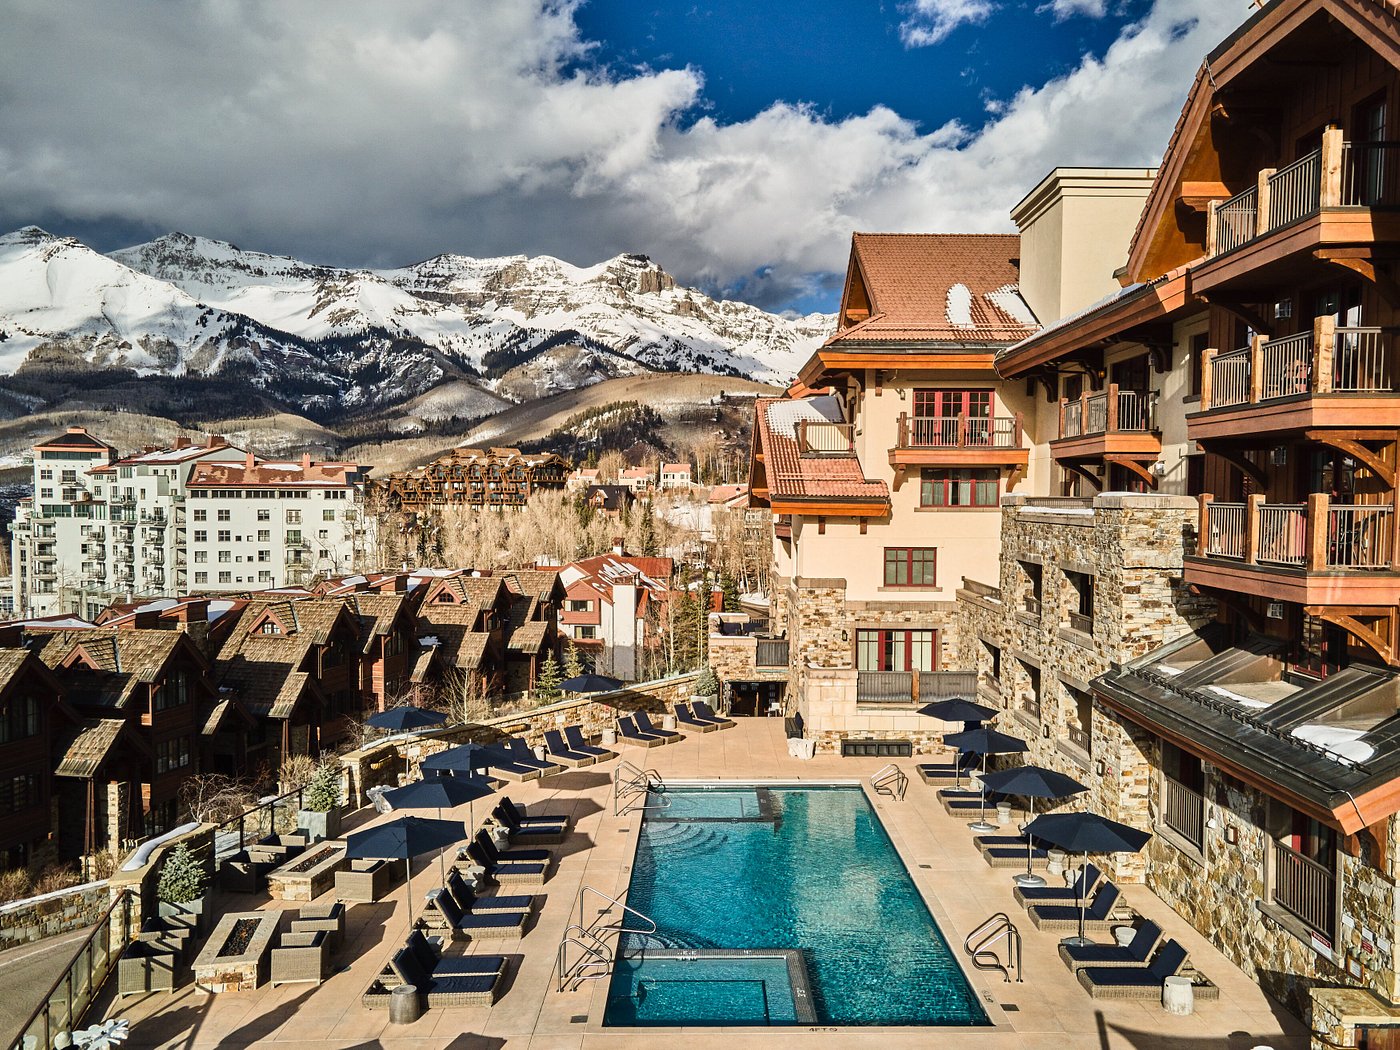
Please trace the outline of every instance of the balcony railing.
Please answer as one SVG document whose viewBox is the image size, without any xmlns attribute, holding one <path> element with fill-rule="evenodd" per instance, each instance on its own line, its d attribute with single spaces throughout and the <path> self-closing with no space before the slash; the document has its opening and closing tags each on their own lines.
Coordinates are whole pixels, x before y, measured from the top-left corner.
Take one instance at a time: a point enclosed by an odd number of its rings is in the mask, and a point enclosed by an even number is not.
<svg viewBox="0 0 1400 1050">
<path fill-rule="evenodd" d="M 1205 799 L 1198 793 L 1168 777 L 1164 777 L 1162 800 L 1162 822 L 1198 849 L 1203 845 Z"/>
<path fill-rule="evenodd" d="M 857 677 L 857 703 L 898 703 L 927 702 L 954 696 L 972 696 L 976 687 L 976 673 L 965 671 L 933 671 L 915 672 L 859 671 Z"/>
<path fill-rule="evenodd" d="M 910 449 L 1016 449 L 1021 447 L 1022 421 L 1020 415 L 1003 417 L 979 416 L 909 416 L 903 413 L 899 416 L 898 447 Z"/>
<path fill-rule="evenodd" d="M 1316 317 L 1311 330 L 1276 339 L 1256 335 L 1249 346 L 1222 353 L 1213 349 L 1204 350 L 1202 410 L 1231 407 L 1300 396 L 1345 393 L 1393 394 L 1394 390 L 1390 360 L 1394 345 L 1390 334 L 1377 327 L 1336 326 L 1333 316 Z"/>
<path fill-rule="evenodd" d="M 1072 401 L 1061 399 L 1060 438 L 1073 438 L 1100 434 L 1123 433 L 1145 433 L 1154 429 L 1155 394 L 1121 389 L 1115 384 L 1110 384 L 1106 392 L 1088 395 Z"/>
<path fill-rule="evenodd" d="M 1255 239 L 1258 228 L 1258 186 L 1251 186 L 1218 205 L 1215 209 L 1213 217 L 1214 244 L 1210 254 L 1217 254 L 1235 249 Z"/>
<path fill-rule="evenodd" d="M 1023 608 L 1025 612 L 1035 617 L 1040 617 L 1042 614 L 1042 600 L 1038 597 L 1031 595 L 1026 595 L 1023 600 Z"/>
<path fill-rule="evenodd" d="M 794 428 L 800 454 L 850 454 L 853 450 L 854 424 L 838 423 L 814 420 L 799 420 Z"/>
<path fill-rule="evenodd" d="M 1317 212 L 1321 204 L 1321 168 L 1322 150 L 1319 148 L 1288 165 L 1275 171 L 1267 177 L 1268 196 L 1267 221 L 1263 226 L 1264 232 L 1291 224 Z"/>
<path fill-rule="evenodd" d="M 1075 611 L 1068 612 L 1068 622 L 1071 629 L 1086 634 L 1093 634 L 1093 616 Z"/>
<path fill-rule="evenodd" d="M 1366 207 L 1382 205 L 1392 205 L 1400 202 L 1400 142 L 1391 141 L 1344 143 L 1343 150 L 1341 197 L 1341 205 Z"/>
<path fill-rule="evenodd" d="M 755 665 L 761 668 L 785 667 L 789 666 L 789 639 L 770 639 L 760 638 L 756 640 Z"/>
<path fill-rule="evenodd" d="M 1274 903 L 1329 939 L 1333 936 L 1335 922 L 1336 879 L 1333 871 L 1296 851 L 1280 841 L 1273 842 L 1272 898 Z"/>
<path fill-rule="evenodd" d="M 1394 504 L 1331 504 L 1327 494 L 1311 494 L 1306 504 L 1266 504 L 1261 496 L 1252 496 L 1245 504 L 1215 502 L 1209 495 L 1201 497 L 1201 532 L 1203 554 L 1210 557 L 1317 572 L 1345 570 L 1386 571 L 1394 566 Z"/>
</svg>

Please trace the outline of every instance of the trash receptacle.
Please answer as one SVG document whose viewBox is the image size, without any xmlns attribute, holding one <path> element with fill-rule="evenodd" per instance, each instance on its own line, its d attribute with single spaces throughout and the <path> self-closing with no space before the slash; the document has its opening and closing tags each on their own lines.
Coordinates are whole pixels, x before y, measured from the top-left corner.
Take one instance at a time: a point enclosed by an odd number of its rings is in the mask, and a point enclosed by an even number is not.
<svg viewBox="0 0 1400 1050">
<path fill-rule="evenodd" d="M 389 1020 L 390 1024 L 409 1024 L 419 1019 L 423 1010 L 421 998 L 417 988 L 410 985 L 403 985 L 390 990 Z"/>
</svg>

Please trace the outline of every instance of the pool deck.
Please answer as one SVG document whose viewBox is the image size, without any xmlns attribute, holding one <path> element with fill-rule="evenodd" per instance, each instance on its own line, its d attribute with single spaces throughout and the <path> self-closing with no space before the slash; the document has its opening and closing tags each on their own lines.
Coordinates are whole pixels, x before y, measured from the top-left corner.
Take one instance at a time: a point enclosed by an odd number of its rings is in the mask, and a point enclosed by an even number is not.
<svg viewBox="0 0 1400 1050">
<path fill-rule="evenodd" d="M 1025 983 L 1005 984 L 998 975 L 974 971 L 969 975 L 996 1027 L 975 1029 L 861 1028 L 608 1029 L 600 1026 L 608 981 L 588 981 L 578 992 L 556 993 L 553 975 L 557 945 L 585 884 L 618 897 L 628 881 L 640 816 L 613 817 L 610 763 L 504 789 L 533 812 L 572 814 L 575 833 L 554 850 L 558 864 L 542 891 L 543 905 L 521 939 L 468 945 L 466 952 L 512 956 L 506 990 L 494 1006 L 430 1010 L 410 1026 L 389 1025 L 387 1011 L 364 1008 L 359 998 L 407 933 L 403 887 L 398 885 L 381 903 L 349 905 L 345 944 L 333 960 L 340 969 L 320 986 L 292 985 L 212 995 L 198 991 L 188 979 L 176 992 L 112 999 L 111 986 L 105 992 L 105 1016 L 128 1018 L 133 1024 L 127 1047 L 237 1047 L 255 1044 L 321 1050 L 581 1050 L 712 1047 L 722 1035 L 726 1050 L 776 1047 L 795 1037 L 814 1047 L 924 1048 L 973 1047 L 983 1050 L 1127 1050 L 1245 1050 L 1263 1044 L 1278 1050 L 1307 1050 L 1306 1030 L 1145 887 L 1126 887 L 1127 901 L 1187 947 L 1193 963 L 1222 989 L 1219 1002 L 1198 1002 L 1191 1017 L 1170 1017 L 1154 1002 L 1091 1001 L 1057 956 L 1058 934 L 1040 933 L 1027 921 L 1018 922 L 1024 938 Z M 949 942 L 959 949 L 966 933 L 996 911 L 1024 917 L 1012 896 L 1012 871 L 989 869 L 973 846 L 965 824 L 944 814 L 931 789 L 913 777 L 904 802 L 877 799 L 877 810 Z M 629 747 L 622 757 L 673 778 L 822 780 L 863 778 L 884 764 L 882 760 L 821 757 L 806 762 L 789 757 L 780 719 L 746 719 L 734 730 L 692 736 L 680 744 L 645 751 Z M 437 861 L 418 861 L 413 877 L 414 910 L 440 879 Z M 289 907 L 264 896 L 222 895 L 216 903 L 222 911 Z M 473 807 L 478 821 L 490 806 L 486 800 Z M 467 818 L 467 806 L 444 816 Z M 915 761 L 899 761 L 912 774 Z"/>
</svg>

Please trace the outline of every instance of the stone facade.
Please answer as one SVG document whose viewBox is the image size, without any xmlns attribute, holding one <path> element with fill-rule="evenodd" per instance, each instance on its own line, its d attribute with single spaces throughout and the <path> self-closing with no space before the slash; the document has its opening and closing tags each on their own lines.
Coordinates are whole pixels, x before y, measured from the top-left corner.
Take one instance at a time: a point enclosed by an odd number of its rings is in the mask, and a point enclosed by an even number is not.
<svg viewBox="0 0 1400 1050">
<path fill-rule="evenodd" d="M 94 925 L 107 907 L 110 900 L 107 882 L 101 881 L 0 905 L 0 950 L 37 941 Z"/>
</svg>

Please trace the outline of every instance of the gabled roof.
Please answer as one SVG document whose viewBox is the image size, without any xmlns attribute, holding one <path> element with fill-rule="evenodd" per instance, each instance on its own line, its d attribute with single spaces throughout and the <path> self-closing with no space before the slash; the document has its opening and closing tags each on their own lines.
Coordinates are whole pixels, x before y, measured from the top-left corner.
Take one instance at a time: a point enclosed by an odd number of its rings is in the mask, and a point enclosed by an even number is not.
<svg viewBox="0 0 1400 1050">
<path fill-rule="evenodd" d="M 406 593 L 391 593 L 365 592 L 349 594 L 344 600 L 359 622 L 362 653 L 369 651 L 374 638 L 390 634 L 400 619 L 411 613 L 410 601 Z"/>
<path fill-rule="evenodd" d="M 166 667 L 177 652 L 185 651 L 202 667 L 207 666 L 203 656 L 186 633 L 172 630 L 92 628 L 32 635 L 35 652 L 44 664 L 56 671 L 66 698 L 74 704 L 124 709 L 137 694 L 139 686 L 152 684 L 159 680 Z"/>
<path fill-rule="evenodd" d="M 349 631 L 358 642 L 360 624 L 343 598 L 305 598 L 296 600 L 251 600 L 241 612 L 239 620 L 221 647 L 214 665 L 220 686 L 235 690 L 251 712 L 278 719 L 289 718 L 312 681 L 308 672 L 308 657 L 314 647 L 329 644 L 337 630 Z M 284 628 L 284 633 L 261 634 L 258 626 L 272 617 Z"/>
<path fill-rule="evenodd" d="M 103 767 L 120 745 L 130 747 L 151 758 L 151 752 L 138 735 L 129 731 L 127 719 L 82 719 L 59 740 L 58 759 L 54 775 L 64 777 L 91 778 Z"/>
<path fill-rule="evenodd" d="M 448 665 L 464 669 L 477 669 L 481 664 L 491 639 L 491 633 L 474 631 L 479 610 L 472 606 L 447 604 L 423 607 L 419 615 L 416 628 L 419 646 L 424 645 L 424 638 L 437 640 L 438 658 Z"/>
<path fill-rule="evenodd" d="M 804 455 L 797 438 L 798 423 L 821 425 L 842 422 L 840 404 L 835 397 L 823 396 L 804 399 L 757 399 L 754 442 L 761 459 L 762 480 L 766 483 L 766 498 L 776 513 L 805 513 L 804 506 L 810 506 L 816 514 L 820 505 L 829 503 L 850 505 L 849 513 L 880 517 L 889 510 L 889 489 L 885 482 L 865 479 L 863 468 L 854 452 Z"/>
<path fill-rule="evenodd" d="M 548 625 L 545 621 L 533 620 L 518 626 L 511 634 L 507 648 L 512 651 L 534 654 L 540 652 L 546 646 Z"/>
<path fill-rule="evenodd" d="M 888 234 L 854 233 L 837 331 L 824 346 L 845 347 L 871 343 L 1007 344 L 1019 340 L 1035 329 L 1037 321 L 1019 294 L 1019 234 Z"/>
<path fill-rule="evenodd" d="M 300 488 L 335 488 L 349 486 L 363 480 L 368 469 L 352 463 L 334 462 L 258 462 L 251 465 L 242 460 L 202 462 L 195 465 L 186 484 L 192 488 L 274 487 Z"/>
<path fill-rule="evenodd" d="M 518 594 L 533 596 L 541 601 L 553 601 L 562 590 L 559 568 L 542 568 L 540 569 L 516 570 L 503 573 L 501 578 L 509 589 Z"/>
<path fill-rule="evenodd" d="M 62 449 L 100 452 L 104 450 L 115 451 L 115 447 L 91 434 L 82 426 L 72 426 L 63 433 L 36 443 L 33 447 L 37 449 Z"/>
</svg>

